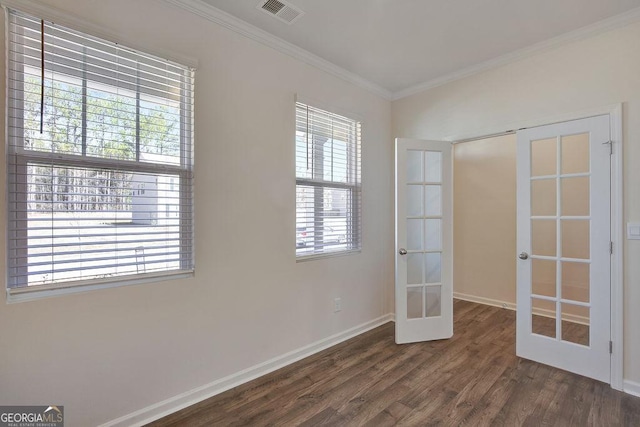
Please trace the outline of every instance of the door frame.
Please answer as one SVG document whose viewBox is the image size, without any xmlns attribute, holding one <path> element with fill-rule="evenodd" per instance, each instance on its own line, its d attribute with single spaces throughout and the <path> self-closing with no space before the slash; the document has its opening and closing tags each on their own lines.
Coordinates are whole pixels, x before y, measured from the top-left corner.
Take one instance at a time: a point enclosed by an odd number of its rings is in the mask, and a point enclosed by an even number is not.
<svg viewBox="0 0 640 427">
<path fill-rule="evenodd" d="M 624 231 L 623 178 L 623 103 L 611 105 L 539 118 L 503 125 L 494 126 L 469 133 L 449 136 L 441 139 L 455 144 L 513 133 L 520 129 L 542 126 L 574 120 L 603 115 L 609 115 L 610 135 L 613 152 L 611 159 L 611 240 L 613 244 L 613 253 L 611 257 L 611 320 L 610 326 L 612 346 L 612 352 L 610 362 L 610 385 L 614 390 L 624 391 L 623 371 L 624 359 L 623 331 L 624 327 L 623 269 L 625 236 Z"/>
</svg>

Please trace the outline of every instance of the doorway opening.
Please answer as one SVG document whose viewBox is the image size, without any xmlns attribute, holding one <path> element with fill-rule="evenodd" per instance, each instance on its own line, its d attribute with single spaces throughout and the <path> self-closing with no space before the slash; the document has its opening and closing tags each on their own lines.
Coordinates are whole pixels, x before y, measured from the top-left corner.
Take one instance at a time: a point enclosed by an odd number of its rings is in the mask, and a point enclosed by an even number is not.
<svg viewBox="0 0 640 427">
<path fill-rule="evenodd" d="M 517 340 L 526 335 L 526 347 L 517 342 L 517 355 L 608 382 L 613 389 L 622 390 L 623 334 L 622 262 L 623 258 L 622 135 L 622 105 L 617 105 L 543 121 L 530 120 L 513 127 L 521 130 L 474 137 L 470 135 L 447 138 L 455 148 L 452 158 L 455 208 L 451 210 L 454 229 L 451 247 L 455 249 L 452 264 L 451 298 L 517 310 L 518 325 L 524 325 L 525 334 L 517 333 Z M 407 292 L 407 234 L 405 205 L 408 199 L 397 196 L 405 191 L 406 160 L 399 156 L 407 144 L 423 145 L 444 142 L 398 139 L 396 143 L 396 333 L 416 323 L 406 315 L 406 298 L 398 299 L 398 293 Z M 599 161 L 597 166 L 589 160 L 589 170 L 578 172 L 566 170 L 563 160 L 577 153 L 563 152 L 567 146 L 589 146 L 590 160 L 605 147 L 606 154 L 606 174 L 595 180 L 593 172 L 605 164 Z M 544 145 L 555 146 L 555 168 L 549 175 L 531 171 L 532 164 L 544 165 Z M 592 375 L 572 366 L 579 363 L 583 359 L 583 366 L 605 366 L 610 375 Z M 585 349 L 597 349 L 599 364 L 576 356 Z M 600 300 L 603 288 L 611 296 L 607 300 L 607 315 Z M 556 359 L 545 361 L 542 354 L 554 354 L 556 349 L 563 353 Z M 584 205 L 588 193 L 588 213 L 570 213 Z M 551 207 L 555 197 L 555 212 L 539 213 L 544 206 Z M 604 283 L 597 295 L 593 293 L 593 283 Z M 584 250 L 586 241 L 595 252 L 587 254 Z M 589 265 L 589 284 L 585 280 L 585 265 Z M 595 220 L 590 215 L 594 212 L 607 221 Z M 557 346 L 542 352 L 538 349 L 548 345 Z M 578 201 L 574 210 L 566 200 Z M 543 253 L 555 244 L 556 252 Z M 537 341 L 541 336 L 555 342 Z M 532 229 L 544 226 L 546 232 Z M 557 132 L 543 138 L 545 132 Z M 555 182 L 555 194 L 549 192 Z M 571 233 L 578 238 L 565 239 Z M 490 286 L 481 287 L 483 279 Z M 527 236 L 524 243 L 518 236 Z M 607 249 L 604 257 L 601 246 Z M 526 167 L 517 159 L 524 159 Z M 548 267 L 541 268 L 542 260 Z M 430 337 L 417 340 L 439 339 Z M 597 127 L 602 130 L 592 134 Z M 555 263 L 555 273 L 550 267 Z M 599 278 L 594 280 L 594 270 Z"/>
<path fill-rule="evenodd" d="M 454 176 L 454 298 L 516 310 L 516 304 L 516 154 L 516 135 L 514 133 L 455 144 L 453 148 Z"/>
</svg>

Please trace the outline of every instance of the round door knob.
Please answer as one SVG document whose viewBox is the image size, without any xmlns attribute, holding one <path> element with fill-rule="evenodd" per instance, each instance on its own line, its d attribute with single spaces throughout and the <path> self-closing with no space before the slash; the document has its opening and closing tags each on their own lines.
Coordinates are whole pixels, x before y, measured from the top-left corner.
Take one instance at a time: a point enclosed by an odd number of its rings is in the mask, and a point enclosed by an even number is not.
<svg viewBox="0 0 640 427">
<path fill-rule="evenodd" d="M 519 257 L 519 259 L 523 260 L 527 260 L 529 258 L 529 254 L 525 252 L 521 252 L 518 257 Z"/>
<path fill-rule="evenodd" d="M 405 255 L 407 254 L 407 250 L 403 248 L 400 248 L 399 250 L 399 254 L 401 255 Z"/>
</svg>

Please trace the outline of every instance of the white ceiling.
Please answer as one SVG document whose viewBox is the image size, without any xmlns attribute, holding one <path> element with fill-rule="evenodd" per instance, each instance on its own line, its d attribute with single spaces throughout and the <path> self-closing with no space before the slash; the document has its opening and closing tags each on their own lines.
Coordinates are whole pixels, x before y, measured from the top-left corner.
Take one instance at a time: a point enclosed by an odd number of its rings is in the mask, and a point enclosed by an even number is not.
<svg viewBox="0 0 640 427">
<path fill-rule="evenodd" d="M 306 13 L 292 25 L 288 25 L 257 9 L 258 0 L 201 0 L 263 30 L 302 48 L 393 93 L 397 93 L 426 82 L 435 81 L 458 71 L 472 67 L 640 7 L 640 0 L 286 0 Z"/>
</svg>

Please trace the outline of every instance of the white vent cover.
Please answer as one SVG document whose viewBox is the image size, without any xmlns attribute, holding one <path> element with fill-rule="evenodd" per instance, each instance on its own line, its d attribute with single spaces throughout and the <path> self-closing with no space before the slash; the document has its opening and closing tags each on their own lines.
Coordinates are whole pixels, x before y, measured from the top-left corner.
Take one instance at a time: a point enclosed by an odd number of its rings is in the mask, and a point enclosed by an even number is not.
<svg viewBox="0 0 640 427">
<path fill-rule="evenodd" d="M 257 8 L 270 15 L 288 24 L 292 24 L 304 14 L 304 12 L 298 8 L 288 3 L 278 0 L 262 0 L 257 6 Z"/>
</svg>

